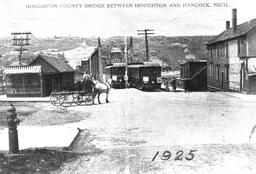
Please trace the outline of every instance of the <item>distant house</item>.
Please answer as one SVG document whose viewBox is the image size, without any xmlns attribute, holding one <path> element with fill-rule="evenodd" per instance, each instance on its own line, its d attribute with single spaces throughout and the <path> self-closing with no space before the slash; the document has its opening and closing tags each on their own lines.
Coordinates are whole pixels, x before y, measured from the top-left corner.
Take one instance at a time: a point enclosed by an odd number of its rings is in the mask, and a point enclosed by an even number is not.
<svg viewBox="0 0 256 174">
<path fill-rule="evenodd" d="M 81 61 L 81 65 L 79 69 L 83 72 L 89 74 L 95 78 L 100 80 L 102 78 L 100 74 L 100 70 L 103 74 L 104 70 L 104 68 L 106 64 L 110 63 L 110 60 L 108 58 L 101 55 L 99 57 L 99 53 L 98 48 L 97 48 L 92 51 L 90 56 L 87 60 L 83 60 Z M 100 66 L 100 60 L 101 58 L 101 63 L 102 65 Z"/>
<path fill-rule="evenodd" d="M 151 56 L 149 60 L 150 62 L 157 63 L 161 66 L 162 71 L 171 71 L 172 69 L 172 67 L 159 58 L 155 56 Z"/>
<path fill-rule="evenodd" d="M 179 86 L 183 88 L 187 91 L 205 91 L 207 88 L 207 64 L 206 60 L 201 60 L 199 61 L 190 61 L 180 64 L 180 78 L 179 82 L 180 82 Z"/>
<path fill-rule="evenodd" d="M 91 56 L 94 51 L 95 53 L 95 49 L 97 49 L 97 47 L 91 47 L 85 46 L 87 47 L 78 47 L 74 49 L 70 50 L 64 52 L 65 59 L 67 60 L 69 65 L 74 69 L 75 69 L 80 65 L 81 65 L 82 60 L 83 61 L 87 61 Z"/>
<path fill-rule="evenodd" d="M 121 49 L 117 47 L 113 47 L 111 50 L 110 54 L 111 62 L 112 63 L 121 63 L 125 62 L 124 57 L 124 56 Z"/>
<path fill-rule="evenodd" d="M 256 93 L 256 19 L 237 25 L 237 10 L 233 8 L 232 15 L 232 28 L 230 28 L 230 22 L 226 20 L 226 30 L 217 36 L 207 44 L 208 53 L 209 53 L 207 64 L 208 74 L 207 81 L 207 85 L 209 89 L 214 90 L 221 90 L 228 91 L 228 90 L 244 92 L 249 93 Z"/>
<path fill-rule="evenodd" d="M 64 60 L 60 58 L 52 57 L 45 55 L 39 55 L 27 66 L 5 66 L 4 72 L 6 79 L 7 86 L 6 87 L 6 91 L 7 97 L 26 97 L 45 96 L 49 96 L 53 90 L 68 90 L 73 87 L 74 79 L 74 72 L 73 68 L 68 65 Z"/>
</svg>

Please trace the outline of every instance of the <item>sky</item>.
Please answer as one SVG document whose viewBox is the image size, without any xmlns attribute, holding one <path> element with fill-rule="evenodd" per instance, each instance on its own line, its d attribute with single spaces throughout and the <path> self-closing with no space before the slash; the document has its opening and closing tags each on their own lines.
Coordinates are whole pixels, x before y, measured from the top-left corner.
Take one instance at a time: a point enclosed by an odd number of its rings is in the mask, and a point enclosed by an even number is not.
<svg viewBox="0 0 256 174">
<path fill-rule="evenodd" d="M 225 29 L 225 21 L 231 20 L 232 15 L 231 11 L 233 7 L 238 9 L 238 24 L 248 21 L 256 17 L 256 13 L 255 9 L 256 5 L 256 0 L 246 0 L 242 1 L 236 0 L 0 0 L 0 37 L 10 36 L 11 32 L 23 32 L 30 31 L 36 37 L 68 36 L 91 37 L 99 37 L 122 36 L 122 35 L 133 36 L 137 36 L 137 30 L 150 29 L 154 29 L 154 35 L 175 36 L 204 35 L 217 35 Z M 152 7 L 154 8 L 135 8 L 135 4 L 166 4 L 167 8 Z M 132 8 L 107 8 L 107 4 L 133 4 Z M 204 5 L 208 2 L 211 7 L 183 7 L 183 4 L 199 4 Z M 84 4 L 104 4 L 106 8 L 85 8 Z M 213 3 L 227 3 L 228 7 L 216 7 Z M 34 8 L 43 5 L 49 5 L 56 8 Z M 170 7 L 170 4 L 175 4 L 177 7 Z M 67 6 L 72 6 L 72 8 L 67 8 Z"/>
</svg>

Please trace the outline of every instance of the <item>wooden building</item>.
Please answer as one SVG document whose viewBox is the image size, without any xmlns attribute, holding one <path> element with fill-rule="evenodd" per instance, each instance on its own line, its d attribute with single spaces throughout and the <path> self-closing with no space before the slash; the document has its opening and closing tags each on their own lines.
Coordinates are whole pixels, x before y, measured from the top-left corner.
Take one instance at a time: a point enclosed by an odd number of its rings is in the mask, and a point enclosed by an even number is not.
<svg viewBox="0 0 256 174">
<path fill-rule="evenodd" d="M 124 55 L 120 48 L 116 47 L 113 47 L 111 50 L 110 54 L 111 62 L 112 63 L 123 63 L 125 62 L 124 57 Z"/>
<path fill-rule="evenodd" d="M 208 53 L 209 53 L 207 64 L 208 73 L 207 81 L 207 85 L 210 90 L 238 91 L 242 92 L 251 93 L 256 93 L 256 69 L 253 67 L 256 67 L 256 19 L 237 25 L 237 10 L 233 8 L 232 13 L 232 29 L 230 26 L 230 22 L 226 20 L 226 30 L 224 31 L 207 44 Z"/>
<path fill-rule="evenodd" d="M 179 86 L 185 89 L 185 91 L 203 91 L 207 90 L 207 64 L 206 60 L 202 60 L 200 61 L 190 61 L 180 64 L 180 78 L 179 82 L 180 82 Z"/>
<path fill-rule="evenodd" d="M 103 73 L 104 73 L 105 65 L 111 62 L 110 61 L 107 57 L 102 56 L 100 52 L 99 54 L 99 48 L 96 48 L 93 52 L 92 50 L 91 56 L 86 60 L 82 60 L 81 63 L 81 72 L 86 73 L 94 77 L 95 79 L 102 80 Z M 102 75 L 99 74 L 101 74 L 102 72 Z M 101 62 L 101 66 L 100 64 Z"/>
<path fill-rule="evenodd" d="M 41 66 L 6 66 L 4 70 L 4 78 L 6 85 L 6 93 L 7 97 L 19 97 L 42 96 L 43 89 L 42 88 L 42 77 Z"/>
<path fill-rule="evenodd" d="M 39 55 L 27 66 L 9 66 L 5 67 L 4 73 L 6 77 L 7 87 L 6 91 L 7 97 L 27 97 L 45 96 L 49 96 L 53 90 L 68 90 L 72 89 L 74 81 L 74 71 L 67 63 L 64 59 L 60 58 L 53 57 L 45 55 Z"/>
</svg>

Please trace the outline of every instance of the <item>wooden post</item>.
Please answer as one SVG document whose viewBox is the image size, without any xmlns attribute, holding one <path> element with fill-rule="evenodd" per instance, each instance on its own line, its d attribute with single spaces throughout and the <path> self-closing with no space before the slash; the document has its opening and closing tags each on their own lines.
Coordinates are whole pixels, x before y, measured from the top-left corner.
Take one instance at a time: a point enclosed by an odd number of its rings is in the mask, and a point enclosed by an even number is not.
<svg viewBox="0 0 256 174">
<path fill-rule="evenodd" d="M 43 77 L 42 73 L 39 74 L 40 78 L 40 82 L 41 92 L 41 97 L 43 97 Z"/>
<path fill-rule="evenodd" d="M 131 36 L 130 38 L 130 47 L 129 45 L 130 53 L 130 61 L 133 62 L 134 56 L 133 42 L 133 38 Z"/>
<path fill-rule="evenodd" d="M 23 83 L 22 90 L 24 90 L 19 92 L 25 92 L 26 94 L 25 87 L 25 79 L 24 78 L 25 74 L 22 74 L 22 78 L 23 82 L 21 83 Z"/>
<path fill-rule="evenodd" d="M 92 56 L 89 58 L 89 74 L 91 77 L 92 73 L 91 69 L 92 67 L 91 62 Z"/>
</svg>

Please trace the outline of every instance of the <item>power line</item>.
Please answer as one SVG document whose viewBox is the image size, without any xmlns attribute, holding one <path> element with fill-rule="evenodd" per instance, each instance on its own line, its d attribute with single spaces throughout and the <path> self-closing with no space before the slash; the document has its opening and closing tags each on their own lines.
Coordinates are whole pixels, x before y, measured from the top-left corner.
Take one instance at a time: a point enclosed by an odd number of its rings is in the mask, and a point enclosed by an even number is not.
<svg viewBox="0 0 256 174">
<path fill-rule="evenodd" d="M 152 35 L 155 33 L 151 33 L 155 30 L 149 29 L 146 29 L 142 30 L 137 30 L 139 36 L 140 35 L 145 35 L 145 40 L 146 54 L 146 60 L 148 61 L 149 60 L 149 56 L 148 43 L 148 35 Z"/>
<path fill-rule="evenodd" d="M 21 65 L 21 60 L 22 54 L 24 51 L 28 51 L 29 50 L 23 47 L 30 45 L 29 42 L 30 38 L 29 37 L 30 34 L 33 34 L 30 32 L 14 32 L 16 33 L 11 33 L 11 36 L 12 34 L 14 38 L 11 40 L 13 40 L 13 44 L 11 45 L 19 47 L 19 48 L 13 50 L 19 52 L 19 65 Z"/>
</svg>

